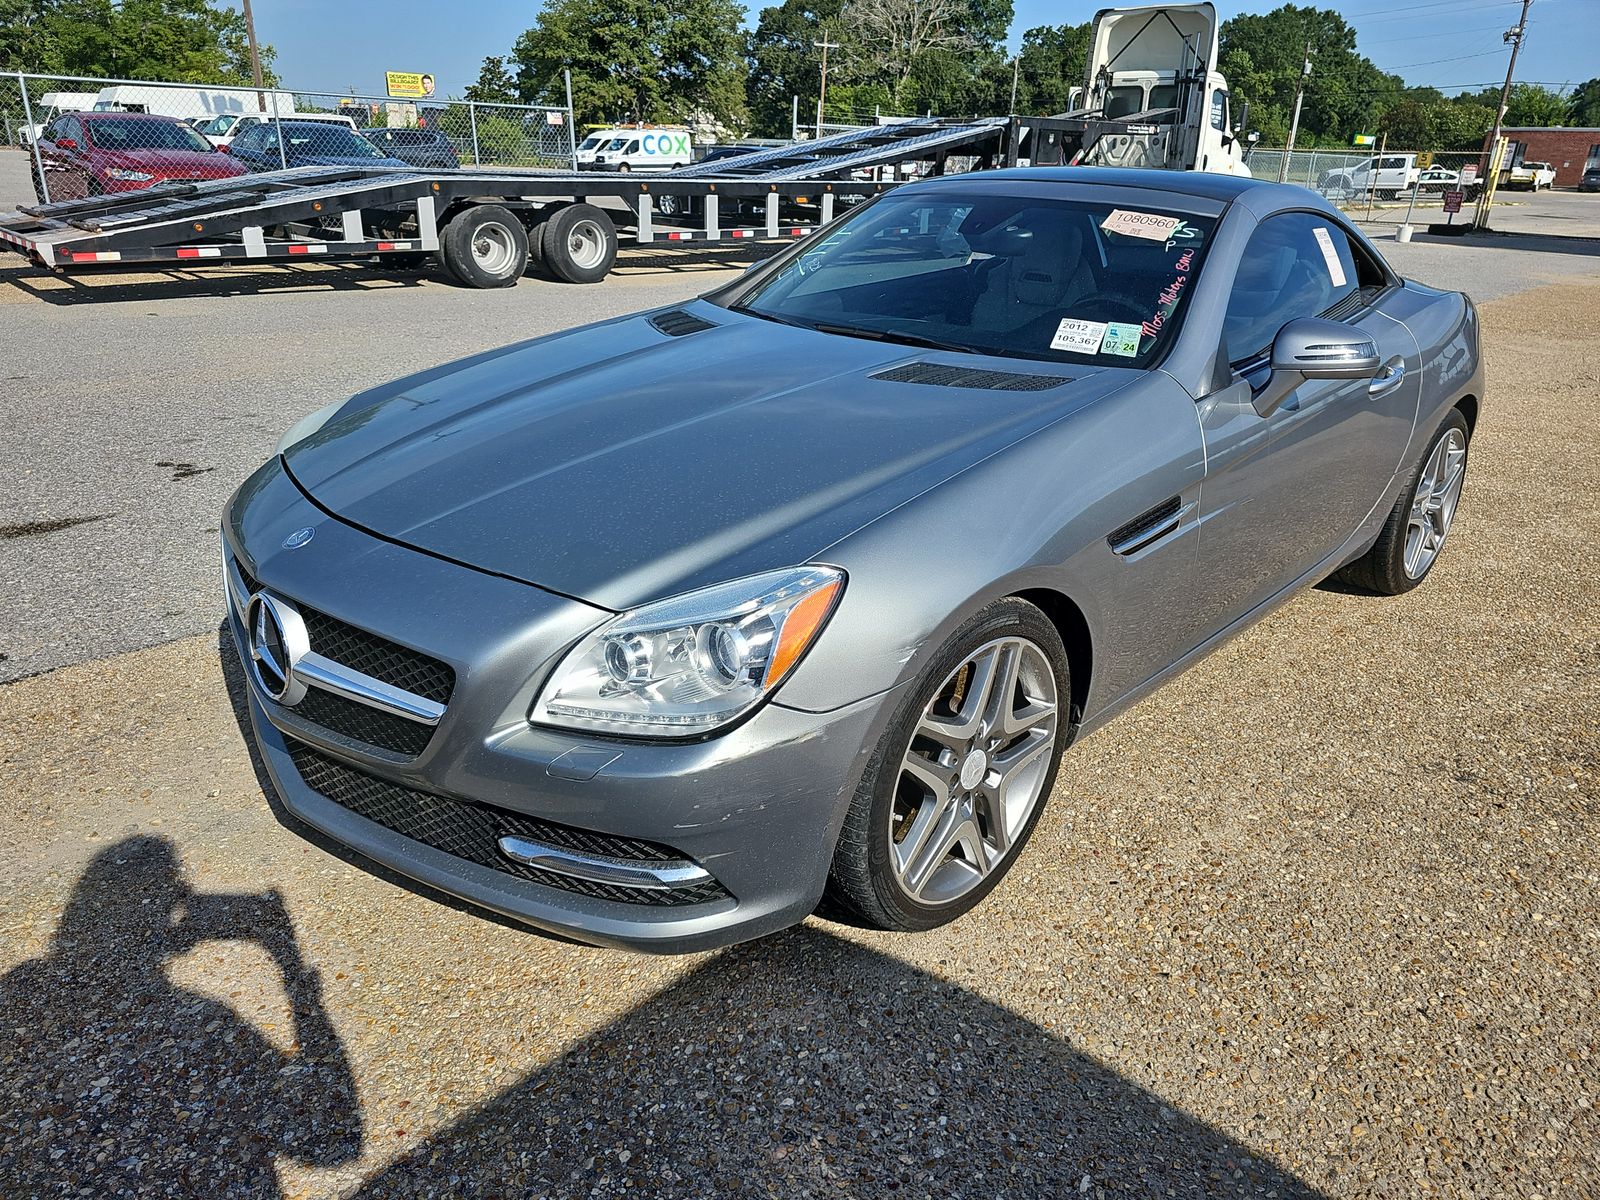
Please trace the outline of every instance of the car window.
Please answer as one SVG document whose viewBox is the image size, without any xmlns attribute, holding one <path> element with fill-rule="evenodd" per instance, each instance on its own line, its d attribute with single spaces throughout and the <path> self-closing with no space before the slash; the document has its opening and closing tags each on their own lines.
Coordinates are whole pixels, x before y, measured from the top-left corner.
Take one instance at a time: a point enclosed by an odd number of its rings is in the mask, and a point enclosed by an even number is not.
<svg viewBox="0 0 1600 1200">
<path fill-rule="evenodd" d="M 728 299 L 733 307 L 778 321 L 871 338 L 928 342 L 989 355 L 1131 367 L 1146 367 L 1158 357 L 1181 323 L 1215 221 L 1162 209 L 1121 210 L 1109 204 L 985 194 L 940 194 L 936 197 L 890 196 L 854 212 L 817 244 L 798 247 Z"/>
<path fill-rule="evenodd" d="M 1178 102 L 1178 87 L 1174 85 L 1156 85 L 1151 88 L 1146 106 L 1147 110 L 1175 109 Z M 1176 118 L 1174 112 L 1155 119 L 1157 124 L 1172 124 Z"/>
<path fill-rule="evenodd" d="M 101 149 L 120 150 L 143 150 L 148 149 L 211 152 L 212 146 L 191 127 L 174 119 L 124 118 L 98 116 L 89 123 L 88 131 L 93 144 Z"/>
<path fill-rule="evenodd" d="M 81 121 L 71 116 L 65 116 L 61 119 L 56 140 L 67 139 L 75 141 L 80 147 L 86 144 L 86 140 Z"/>
<path fill-rule="evenodd" d="M 1267 218 L 1256 228 L 1242 255 L 1225 315 L 1224 330 L 1230 359 L 1237 364 L 1266 352 L 1281 327 L 1293 319 L 1324 314 L 1355 292 L 1361 282 L 1348 236 L 1334 223 L 1313 213 L 1284 213 Z"/>
<path fill-rule="evenodd" d="M 640 143 L 639 139 L 633 139 L 628 143 L 624 153 L 631 154 L 639 152 L 640 147 Z"/>
<path fill-rule="evenodd" d="M 1105 115 L 1110 118 L 1124 117 L 1143 110 L 1144 106 L 1143 89 L 1137 85 L 1129 85 L 1109 88 L 1104 107 Z"/>
<path fill-rule="evenodd" d="M 379 158 L 383 156 L 376 147 L 340 123 L 286 122 L 282 127 L 282 134 L 286 148 L 293 153 L 322 157 Z"/>
<path fill-rule="evenodd" d="M 268 136 L 264 125 L 253 124 L 236 137 L 233 144 L 236 149 L 241 149 L 251 152 L 260 152 L 264 147 Z"/>
</svg>

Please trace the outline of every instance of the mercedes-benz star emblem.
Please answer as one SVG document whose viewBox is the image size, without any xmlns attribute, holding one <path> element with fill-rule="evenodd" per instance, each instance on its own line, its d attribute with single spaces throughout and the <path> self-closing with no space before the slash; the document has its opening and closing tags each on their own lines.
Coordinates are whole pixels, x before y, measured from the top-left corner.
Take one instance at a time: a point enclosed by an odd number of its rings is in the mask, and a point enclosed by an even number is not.
<svg viewBox="0 0 1600 1200">
<path fill-rule="evenodd" d="M 301 527 L 289 534 L 281 544 L 284 549 L 297 549 L 309 543 L 315 535 L 315 530 L 311 527 Z"/>
<path fill-rule="evenodd" d="M 295 667 L 309 650 L 309 639 L 302 620 L 293 607 L 263 591 L 251 596 L 246 615 L 246 626 L 251 670 L 258 685 L 269 698 L 282 705 L 294 705 L 305 695 L 306 685 L 296 674 Z"/>
</svg>

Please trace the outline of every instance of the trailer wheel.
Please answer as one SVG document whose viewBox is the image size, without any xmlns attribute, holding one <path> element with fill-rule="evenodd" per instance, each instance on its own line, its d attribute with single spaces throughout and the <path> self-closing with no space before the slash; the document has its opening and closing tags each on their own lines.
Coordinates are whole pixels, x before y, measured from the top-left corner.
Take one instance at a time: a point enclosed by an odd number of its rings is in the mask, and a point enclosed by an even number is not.
<svg viewBox="0 0 1600 1200">
<path fill-rule="evenodd" d="M 572 205 L 559 209 L 546 220 L 543 227 L 542 254 L 545 267 L 559 279 L 572 283 L 596 283 L 608 274 L 615 260 L 617 251 L 617 234 L 610 217 L 599 208 L 586 203 Z"/>
<path fill-rule="evenodd" d="M 527 230 L 510 210 L 498 205 L 477 205 L 464 210 L 449 222 L 440 236 L 440 248 L 443 261 L 452 275 L 467 286 L 479 288 L 494 288 L 514 285 L 527 267 L 529 254 Z"/>
</svg>

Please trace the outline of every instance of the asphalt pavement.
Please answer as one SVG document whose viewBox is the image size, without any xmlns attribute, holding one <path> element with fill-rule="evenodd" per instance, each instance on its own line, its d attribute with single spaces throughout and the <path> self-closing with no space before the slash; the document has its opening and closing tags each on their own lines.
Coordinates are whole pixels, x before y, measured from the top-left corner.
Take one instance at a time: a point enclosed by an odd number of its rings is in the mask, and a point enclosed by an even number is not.
<svg viewBox="0 0 1600 1200">
<path fill-rule="evenodd" d="M 53 275 L 0 253 L 0 389 L 4 392 L 11 484 L 0 496 L 0 681 L 183 637 L 213 627 L 219 607 L 216 522 L 229 493 L 269 455 L 282 431 L 305 413 L 375 384 L 482 350 L 691 297 L 731 278 L 752 251 L 732 247 L 721 252 L 627 251 L 616 275 L 599 285 L 572 286 L 527 276 L 510 290 L 476 291 L 448 284 L 436 274 L 333 264 Z M 1600 244 L 1572 240 L 1541 249 L 1518 238 L 1468 246 L 1453 242 L 1379 243 L 1399 269 L 1438 286 L 1463 289 L 1482 301 L 1600 269 Z M 0 207 L 27 196 L 26 156 L 0 150 Z"/>
</svg>

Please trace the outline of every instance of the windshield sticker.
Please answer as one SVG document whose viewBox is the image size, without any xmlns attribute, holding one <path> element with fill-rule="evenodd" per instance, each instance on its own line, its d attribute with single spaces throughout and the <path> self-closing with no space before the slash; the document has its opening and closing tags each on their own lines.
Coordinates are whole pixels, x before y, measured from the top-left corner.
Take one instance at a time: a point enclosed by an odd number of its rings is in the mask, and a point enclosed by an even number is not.
<svg viewBox="0 0 1600 1200">
<path fill-rule="evenodd" d="M 1313 234 L 1319 245 L 1326 266 L 1334 287 L 1343 287 L 1346 283 L 1346 276 L 1329 232 L 1325 227 L 1313 227 Z"/>
<path fill-rule="evenodd" d="M 1201 230 L 1181 220 L 1170 235 L 1163 249 L 1170 251 L 1180 242 L 1189 241 L 1197 241 L 1203 238 L 1203 234 Z"/>
<path fill-rule="evenodd" d="M 1089 355 L 1098 354 L 1107 328 L 1106 323 L 1067 318 L 1061 320 L 1050 344 L 1050 349 Z"/>
<path fill-rule="evenodd" d="M 1112 322 L 1106 325 L 1100 349 L 1101 353 L 1134 358 L 1138 354 L 1142 329 L 1140 325 Z"/>
<path fill-rule="evenodd" d="M 1105 232 L 1162 242 L 1166 242 L 1182 222 L 1181 218 L 1128 210 L 1114 209 L 1102 220 L 1100 228 Z"/>
</svg>

